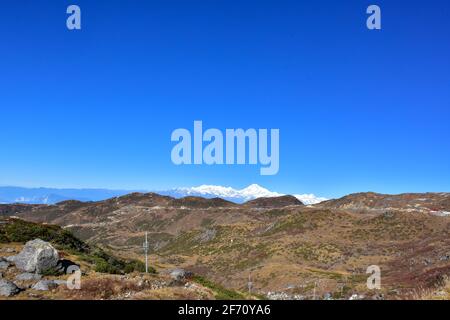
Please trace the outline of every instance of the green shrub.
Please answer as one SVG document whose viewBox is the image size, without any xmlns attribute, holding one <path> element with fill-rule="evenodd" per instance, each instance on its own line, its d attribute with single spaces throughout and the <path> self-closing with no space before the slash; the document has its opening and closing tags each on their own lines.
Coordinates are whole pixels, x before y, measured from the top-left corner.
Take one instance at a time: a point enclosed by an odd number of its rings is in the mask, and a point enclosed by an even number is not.
<svg viewBox="0 0 450 320">
<path fill-rule="evenodd" d="M 200 276 L 193 276 L 193 281 L 207 288 L 211 289 L 214 293 L 217 300 L 244 300 L 245 298 L 241 293 L 231 290 L 227 289 L 220 285 L 212 282 Z"/>
<path fill-rule="evenodd" d="M 77 238 L 69 231 L 61 228 L 61 227 L 53 225 L 46 225 L 24 221 L 17 219 L 10 219 L 5 223 L 0 225 L 0 242 L 4 243 L 13 242 L 20 242 L 25 243 L 31 240 L 38 238 L 44 241 L 50 242 L 59 248 L 68 250 L 73 252 L 82 253 L 88 252 L 90 248 L 87 244 Z"/>
<path fill-rule="evenodd" d="M 41 272 L 41 275 L 46 276 L 59 276 L 63 274 L 64 273 L 59 270 L 55 268 L 51 268 Z"/>
<path fill-rule="evenodd" d="M 135 260 L 131 260 L 133 261 L 127 261 L 125 265 L 124 272 L 126 274 L 134 272 L 138 272 L 142 273 L 145 272 L 145 265 L 143 262 Z M 156 273 L 156 271 L 153 267 L 149 266 L 148 268 L 148 272 L 154 274 Z"/>
<path fill-rule="evenodd" d="M 100 248 L 96 248 L 95 251 L 88 255 L 85 255 L 81 258 L 84 260 L 95 265 L 94 270 L 99 273 L 120 274 L 126 274 L 134 272 L 145 272 L 145 264 L 140 261 L 134 260 L 124 260 L 114 257 L 110 255 Z M 155 269 L 149 266 L 149 273 L 156 273 Z"/>
<path fill-rule="evenodd" d="M 103 260 L 100 260 L 96 262 L 94 270 L 97 272 L 101 273 L 116 274 L 122 274 L 121 270 L 116 267 L 117 266 L 112 265 L 107 262 Z"/>
</svg>

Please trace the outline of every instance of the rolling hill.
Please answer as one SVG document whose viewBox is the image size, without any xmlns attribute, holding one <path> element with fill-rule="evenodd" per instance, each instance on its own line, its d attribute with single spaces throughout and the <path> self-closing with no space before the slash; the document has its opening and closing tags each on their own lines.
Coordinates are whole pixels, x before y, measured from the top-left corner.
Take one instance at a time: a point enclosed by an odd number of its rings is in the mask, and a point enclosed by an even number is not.
<svg viewBox="0 0 450 320">
<path fill-rule="evenodd" d="M 145 232 L 149 233 L 151 260 L 159 268 L 182 267 L 208 277 L 229 288 L 245 290 L 249 274 L 258 293 L 265 294 L 280 292 L 291 298 L 311 298 L 314 293 L 322 295 L 328 294 L 335 298 L 347 298 L 354 294 L 395 299 L 412 297 L 426 290 L 434 290 L 445 285 L 450 273 L 450 217 L 444 214 L 448 208 L 449 194 L 440 193 L 436 194 L 381 195 L 370 193 L 356 194 L 306 207 L 293 196 L 263 198 L 239 204 L 216 198 L 208 199 L 192 196 L 180 199 L 151 193 L 134 193 L 97 202 L 66 201 L 53 205 L 8 207 L 0 206 L 0 211 L 30 221 L 56 224 L 68 229 L 85 241 L 123 254 L 131 258 L 142 258 L 141 247 Z M 382 290 L 374 293 L 366 288 L 366 268 L 377 264 L 382 270 Z"/>
</svg>

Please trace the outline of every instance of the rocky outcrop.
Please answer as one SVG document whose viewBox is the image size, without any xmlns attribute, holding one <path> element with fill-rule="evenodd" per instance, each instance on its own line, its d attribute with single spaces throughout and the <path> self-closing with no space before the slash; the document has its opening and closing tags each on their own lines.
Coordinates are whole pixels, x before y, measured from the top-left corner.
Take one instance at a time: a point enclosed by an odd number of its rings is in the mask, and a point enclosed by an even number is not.
<svg viewBox="0 0 450 320">
<path fill-rule="evenodd" d="M 15 256 L 9 257 L 9 261 L 13 262 L 18 269 L 26 272 L 30 272 L 41 273 L 52 268 L 56 267 L 59 260 L 59 256 L 57 251 L 52 245 L 47 242 L 43 241 L 39 239 L 36 239 L 31 241 L 27 242 L 23 249 L 19 254 Z"/>
<path fill-rule="evenodd" d="M 20 292 L 20 289 L 12 282 L 4 279 L 0 279 L 0 296 L 10 297 Z"/>
</svg>

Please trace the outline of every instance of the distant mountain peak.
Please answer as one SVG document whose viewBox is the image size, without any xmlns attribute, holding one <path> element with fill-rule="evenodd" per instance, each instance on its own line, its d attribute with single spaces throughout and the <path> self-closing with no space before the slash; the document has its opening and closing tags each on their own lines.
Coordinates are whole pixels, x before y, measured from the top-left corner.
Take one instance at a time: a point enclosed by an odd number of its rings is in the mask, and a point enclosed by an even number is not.
<svg viewBox="0 0 450 320">
<path fill-rule="evenodd" d="M 195 187 L 191 187 L 177 188 L 172 190 L 161 192 L 160 193 L 176 197 L 195 196 L 210 198 L 220 197 L 226 200 L 241 203 L 247 202 L 259 198 L 276 198 L 285 196 L 285 194 L 271 191 L 257 184 L 252 184 L 242 189 L 233 189 L 235 188 L 216 185 L 202 185 Z M 315 204 L 327 200 L 326 198 L 317 197 L 312 194 L 298 194 L 293 195 L 304 204 L 307 205 Z"/>
</svg>

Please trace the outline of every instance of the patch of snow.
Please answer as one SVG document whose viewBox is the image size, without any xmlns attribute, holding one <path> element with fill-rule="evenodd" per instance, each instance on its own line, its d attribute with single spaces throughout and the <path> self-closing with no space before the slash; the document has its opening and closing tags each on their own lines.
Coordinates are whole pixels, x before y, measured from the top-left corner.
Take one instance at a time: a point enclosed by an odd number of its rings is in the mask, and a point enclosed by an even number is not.
<svg viewBox="0 0 450 320">
<path fill-rule="evenodd" d="M 317 204 L 324 201 L 326 201 L 329 199 L 322 197 L 318 197 L 313 194 L 304 194 L 300 195 L 293 195 L 304 204 L 306 205 L 310 205 Z"/>
<path fill-rule="evenodd" d="M 438 212 L 433 212 L 434 215 L 443 217 L 450 216 L 450 212 L 444 211 L 436 211 Z"/>
</svg>

